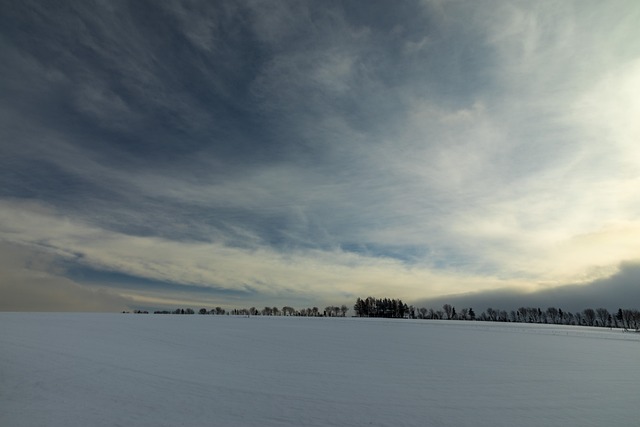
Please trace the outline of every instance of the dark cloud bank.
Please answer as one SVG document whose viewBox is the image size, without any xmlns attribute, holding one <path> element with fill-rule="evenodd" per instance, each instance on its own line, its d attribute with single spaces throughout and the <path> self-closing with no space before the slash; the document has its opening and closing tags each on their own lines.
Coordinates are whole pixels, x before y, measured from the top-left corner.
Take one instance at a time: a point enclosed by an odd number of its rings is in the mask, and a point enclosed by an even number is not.
<svg viewBox="0 0 640 427">
<path fill-rule="evenodd" d="M 507 289 L 476 293 L 469 293 L 461 295 L 455 295 L 417 301 L 414 305 L 420 307 L 440 308 L 444 304 L 450 304 L 456 307 L 471 307 L 478 312 L 489 308 L 509 310 L 521 307 L 538 307 L 542 308 L 555 307 L 571 311 L 578 311 L 588 308 L 602 307 L 612 310 L 619 308 L 633 308 L 640 307 L 640 263 L 623 263 L 617 273 L 609 277 L 597 280 L 588 284 L 576 285 L 568 285 L 531 293 L 525 293 Z"/>
</svg>

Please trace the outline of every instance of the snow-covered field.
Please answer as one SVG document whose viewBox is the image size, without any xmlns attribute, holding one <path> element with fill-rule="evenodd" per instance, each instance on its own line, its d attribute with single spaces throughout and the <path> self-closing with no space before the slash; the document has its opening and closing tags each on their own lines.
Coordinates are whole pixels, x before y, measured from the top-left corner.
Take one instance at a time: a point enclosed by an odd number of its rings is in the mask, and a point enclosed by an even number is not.
<svg viewBox="0 0 640 427">
<path fill-rule="evenodd" d="M 46 314 L 0 313 L 0 426 L 31 426 L 460 426 L 583 426 L 638 425 L 640 417 L 640 334 L 578 327 L 494 323 L 336 318 L 308 318 L 107 314 Z"/>
</svg>

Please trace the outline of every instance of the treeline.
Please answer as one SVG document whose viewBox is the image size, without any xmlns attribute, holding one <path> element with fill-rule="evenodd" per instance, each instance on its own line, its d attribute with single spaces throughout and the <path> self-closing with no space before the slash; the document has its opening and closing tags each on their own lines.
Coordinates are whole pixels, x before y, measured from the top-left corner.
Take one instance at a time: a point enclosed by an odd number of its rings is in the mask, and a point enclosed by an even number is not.
<svg viewBox="0 0 640 427">
<path fill-rule="evenodd" d="M 339 306 L 326 306 L 323 311 L 317 307 L 309 307 L 301 309 L 296 309 L 290 306 L 283 306 L 281 309 L 275 306 L 273 307 L 265 307 L 260 310 L 255 307 L 231 310 L 229 314 L 236 315 L 259 316 L 286 316 L 309 317 L 345 317 L 348 311 L 348 307 L 345 305 Z"/>
<path fill-rule="evenodd" d="M 398 299 L 368 297 L 364 299 L 358 298 L 353 308 L 357 317 L 381 317 L 415 319 L 452 320 L 473 320 L 491 322 L 548 323 L 546 324 L 567 325 L 596 326 L 609 328 L 640 329 L 640 312 L 636 309 L 620 309 L 612 314 L 605 308 L 588 308 L 574 313 L 554 307 L 549 307 L 544 310 L 537 307 L 521 307 L 516 310 L 498 310 L 490 307 L 477 315 L 471 306 L 458 310 L 450 304 L 444 304 L 441 310 L 423 307 L 415 309 L 412 305 L 408 306 Z"/>
<path fill-rule="evenodd" d="M 458 313 L 452 305 L 445 304 L 441 310 L 436 310 L 424 308 L 418 308 L 416 318 L 424 319 L 473 320 L 482 321 L 531 323 L 588 326 L 590 326 L 640 330 L 640 311 L 636 309 L 624 309 L 620 308 L 617 312 L 611 313 L 605 308 L 594 309 L 590 308 L 575 312 L 564 311 L 560 308 L 550 307 L 544 310 L 532 307 L 521 307 L 516 310 L 507 311 L 489 308 L 477 315 L 472 308 L 462 308 Z"/>
<path fill-rule="evenodd" d="M 362 317 L 399 318 L 420 319 L 482 321 L 532 323 L 606 327 L 640 330 L 640 311 L 636 309 L 621 309 L 611 314 L 607 308 L 588 308 L 574 313 L 554 307 L 549 307 L 544 310 L 532 307 L 521 307 L 516 310 L 507 311 L 489 308 L 477 315 L 472 307 L 466 307 L 457 311 L 455 307 L 449 304 L 443 304 L 441 311 L 430 308 L 408 306 L 398 299 L 365 297 L 365 299 L 358 298 L 354 306 L 355 316 Z"/>
<path fill-rule="evenodd" d="M 478 314 L 469 306 L 458 310 L 450 304 L 443 304 L 442 309 L 418 308 L 404 303 L 399 299 L 366 297 L 357 299 L 353 308 L 355 317 L 393 318 L 447 320 L 485 321 L 590 326 L 640 330 L 640 310 L 619 308 L 615 313 L 605 308 L 589 308 L 575 312 L 566 311 L 555 307 L 546 308 L 524 307 L 508 311 L 499 309 L 489 308 Z M 276 307 L 265 307 L 260 310 L 255 307 L 227 310 L 218 306 L 212 309 L 201 308 L 197 313 L 203 315 L 281 316 L 318 317 L 346 317 L 349 310 L 345 304 L 340 306 L 327 306 L 322 310 L 317 307 L 297 309 L 290 306 Z M 154 314 L 197 314 L 192 308 L 179 308 L 174 310 L 154 311 Z M 136 310 L 135 313 L 147 314 L 147 311 Z"/>
<path fill-rule="evenodd" d="M 348 312 L 348 308 L 345 304 L 341 306 L 328 306 L 321 310 L 317 307 L 311 307 L 300 309 L 296 309 L 289 306 L 284 306 L 281 308 L 275 307 L 265 307 L 259 310 L 255 307 L 226 310 L 220 307 L 216 307 L 212 309 L 201 308 L 197 313 L 202 315 L 232 315 L 255 316 L 288 316 L 311 317 L 345 317 Z M 152 312 L 155 314 L 170 314 L 191 315 L 196 313 L 192 308 L 180 308 L 173 310 L 160 310 Z M 137 310 L 133 313 L 142 314 L 148 314 L 148 311 Z"/>
</svg>

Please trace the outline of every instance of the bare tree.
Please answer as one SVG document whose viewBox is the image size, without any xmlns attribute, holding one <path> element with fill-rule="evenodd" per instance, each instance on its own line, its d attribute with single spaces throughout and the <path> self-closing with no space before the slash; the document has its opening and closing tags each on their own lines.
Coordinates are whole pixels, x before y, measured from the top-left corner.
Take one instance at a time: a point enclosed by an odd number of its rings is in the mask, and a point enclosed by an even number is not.
<svg viewBox="0 0 640 427">
<path fill-rule="evenodd" d="M 609 311 L 605 308 L 597 308 L 595 312 L 599 325 L 603 327 L 610 326 L 611 324 L 610 320 L 610 315 Z"/>
<path fill-rule="evenodd" d="M 453 307 L 449 304 L 444 304 L 442 308 L 446 316 L 446 319 L 452 319 L 453 315 Z"/>
<path fill-rule="evenodd" d="M 583 323 L 583 314 L 580 312 L 576 312 L 574 316 L 573 315 L 575 325 L 582 325 Z"/>
<path fill-rule="evenodd" d="M 547 318 L 548 322 L 555 324 L 558 323 L 558 309 L 554 307 L 548 307 L 546 311 Z"/>
<path fill-rule="evenodd" d="M 341 316 L 345 318 L 348 311 L 348 307 L 347 306 L 343 304 L 340 308 Z"/>
<path fill-rule="evenodd" d="M 520 322 L 529 322 L 529 310 L 525 307 L 520 307 L 517 311 L 518 317 Z"/>
<path fill-rule="evenodd" d="M 416 317 L 415 311 L 416 311 L 415 307 L 412 305 L 408 307 L 408 317 L 411 319 L 415 319 Z"/>
<path fill-rule="evenodd" d="M 594 325 L 596 318 L 596 314 L 594 310 L 590 308 L 586 308 L 588 309 L 583 310 L 583 318 L 587 326 L 594 326 Z"/>
<path fill-rule="evenodd" d="M 292 307 L 288 306 L 284 306 L 282 309 L 282 314 L 285 316 L 293 316 L 295 312 L 295 311 Z"/>
<path fill-rule="evenodd" d="M 632 310 L 631 311 L 633 322 L 633 326 L 636 331 L 638 331 L 640 328 L 640 311 L 636 309 Z"/>
<path fill-rule="evenodd" d="M 640 311 L 633 309 L 623 309 L 622 312 L 622 321 L 624 329 L 633 329 L 637 330 L 640 329 Z"/>
</svg>

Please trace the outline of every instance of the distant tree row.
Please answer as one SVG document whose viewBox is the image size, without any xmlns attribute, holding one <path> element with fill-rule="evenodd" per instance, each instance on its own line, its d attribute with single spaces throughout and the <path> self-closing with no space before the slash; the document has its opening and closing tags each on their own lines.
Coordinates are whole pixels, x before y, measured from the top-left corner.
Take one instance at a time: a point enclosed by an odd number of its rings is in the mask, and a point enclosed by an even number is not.
<svg viewBox="0 0 640 427">
<path fill-rule="evenodd" d="M 592 326 L 640 330 L 640 311 L 636 309 L 618 309 L 616 313 L 611 313 L 605 308 L 599 308 L 595 309 L 589 308 L 574 313 L 554 307 L 550 307 L 545 310 L 532 307 L 522 307 L 510 311 L 488 308 L 477 316 L 472 308 L 463 308 L 458 313 L 453 305 L 445 304 L 441 310 L 422 308 L 417 309 L 417 318 L 426 319 L 476 320 L 483 321 L 554 324 Z"/>
<path fill-rule="evenodd" d="M 198 311 L 198 314 L 205 315 L 233 315 L 256 316 L 289 316 L 312 317 L 345 317 L 349 308 L 345 305 L 341 306 L 326 306 L 323 312 L 317 307 L 311 307 L 298 310 L 289 306 L 285 306 L 281 308 L 275 307 L 265 307 L 260 310 L 255 307 L 235 309 L 228 311 L 220 307 L 209 310 L 202 308 Z M 174 310 L 164 310 L 154 311 L 154 314 L 195 314 L 194 310 L 190 308 L 179 308 Z M 145 311 L 136 310 L 135 313 L 144 314 L 149 313 Z"/>
<path fill-rule="evenodd" d="M 612 314 L 605 308 L 588 308 L 574 313 L 554 307 L 549 307 L 545 310 L 533 307 L 521 307 L 516 310 L 506 311 L 489 307 L 478 315 L 470 306 L 458 310 L 450 304 L 443 304 L 441 311 L 423 307 L 417 309 L 404 303 L 398 299 L 368 297 L 364 299 L 358 298 L 353 308 L 356 317 L 398 318 L 447 320 L 459 320 L 505 322 L 533 323 L 571 325 L 591 326 L 640 330 L 640 311 L 636 309 L 619 309 Z M 349 308 L 345 305 L 341 306 L 328 306 L 321 310 L 317 307 L 304 308 L 299 310 L 289 306 L 277 307 L 265 307 L 261 310 L 254 307 L 228 310 L 218 307 L 211 309 L 202 308 L 197 312 L 202 315 L 284 316 L 317 317 L 346 317 Z M 156 314 L 196 314 L 192 308 L 179 308 L 174 310 L 153 311 Z M 147 314 L 147 311 L 137 310 L 134 313 Z"/>
<path fill-rule="evenodd" d="M 454 307 L 448 304 L 444 304 L 442 310 L 435 310 L 431 308 L 418 308 L 416 318 L 421 319 L 436 319 L 441 320 L 443 319 L 476 320 L 476 315 L 472 308 L 464 308 L 458 313 Z"/>
<path fill-rule="evenodd" d="M 164 310 L 154 311 L 154 314 L 195 314 L 194 310 L 190 308 L 182 309 L 183 308 L 179 308 L 172 311 Z"/>
<path fill-rule="evenodd" d="M 328 306 L 322 311 L 317 307 L 309 307 L 300 309 L 296 309 L 290 306 L 284 306 L 280 309 L 277 307 L 264 307 L 261 311 L 254 307 L 249 308 L 231 310 L 232 315 L 266 316 L 287 316 L 310 317 L 344 317 L 348 311 L 347 305 L 342 305 L 341 307 L 333 306 Z"/>
</svg>

